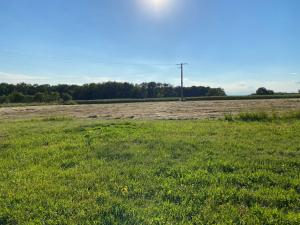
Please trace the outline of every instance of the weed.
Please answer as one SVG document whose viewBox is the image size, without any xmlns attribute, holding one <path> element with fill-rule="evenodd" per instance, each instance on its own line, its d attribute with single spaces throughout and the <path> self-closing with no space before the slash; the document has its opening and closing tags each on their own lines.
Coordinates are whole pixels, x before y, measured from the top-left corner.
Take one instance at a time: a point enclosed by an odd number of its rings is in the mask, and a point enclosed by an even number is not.
<svg viewBox="0 0 300 225">
<path fill-rule="evenodd" d="M 231 114 L 225 114 L 224 119 L 227 121 L 233 121 L 234 119 L 233 115 Z"/>
<path fill-rule="evenodd" d="M 243 121 L 268 121 L 270 119 L 268 114 L 264 112 L 257 112 L 259 113 L 252 112 L 254 113 L 250 112 L 245 112 L 247 113 L 240 113 L 237 115 L 237 119 Z"/>
</svg>

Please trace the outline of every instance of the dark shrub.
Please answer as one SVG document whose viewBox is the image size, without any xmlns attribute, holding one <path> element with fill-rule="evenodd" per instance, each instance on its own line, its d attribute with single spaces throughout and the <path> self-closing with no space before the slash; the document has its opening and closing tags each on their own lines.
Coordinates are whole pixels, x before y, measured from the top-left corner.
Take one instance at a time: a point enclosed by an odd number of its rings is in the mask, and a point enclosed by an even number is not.
<svg viewBox="0 0 300 225">
<path fill-rule="evenodd" d="M 20 103 L 25 102 L 25 97 L 22 93 L 16 92 L 11 93 L 8 97 L 10 102 L 15 103 Z"/>
<path fill-rule="evenodd" d="M 39 92 L 35 94 L 34 97 L 34 101 L 37 102 L 45 102 L 47 98 L 45 94 L 46 93 Z"/>
<path fill-rule="evenodd" d="M 5 96 L 0 96 L 0 104 L 7 103 L 9 103 L 9 99 Z"/>
<path fill-rule="evenodd" d="M 72 96 L 68 93 L 62 93 L 61 97 L 65 103 L 66 102 L 67 102 L 72 100 Z"/>
</svg>

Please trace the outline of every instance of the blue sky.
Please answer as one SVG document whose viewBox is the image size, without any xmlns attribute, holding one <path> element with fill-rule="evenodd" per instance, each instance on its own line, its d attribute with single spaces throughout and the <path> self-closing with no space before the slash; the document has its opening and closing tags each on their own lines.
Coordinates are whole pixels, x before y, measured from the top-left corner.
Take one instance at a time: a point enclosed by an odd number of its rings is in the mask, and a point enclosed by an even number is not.
<svg viewBox="0 0 300 225">
<path fill-rule="evenodd" d="M 215 87 L 222 87 L 230 94 L 250 94 L 262 85 L 277 91 L 297 91 L 300 87 L 300 0 L 294 0 L 101 0 L 0 0 L 0 82 L 15 83 L 19 82 L 38 83 L 73 83 L 78 84 L 111 80 L 135 82 L 156 81 L 179 84 L 179 70 L 175 64 L 188 61 L 189 65 L 185 67 L 185 85 L 209 85 Z"/>
</svg>

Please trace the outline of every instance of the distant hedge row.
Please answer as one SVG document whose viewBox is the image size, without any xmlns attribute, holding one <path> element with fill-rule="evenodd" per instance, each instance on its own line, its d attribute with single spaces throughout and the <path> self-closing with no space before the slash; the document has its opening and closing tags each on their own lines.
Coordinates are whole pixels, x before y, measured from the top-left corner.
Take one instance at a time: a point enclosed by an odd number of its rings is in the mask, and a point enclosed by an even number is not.
<svg viewBox="0 0 300 225">
<path fill-rule="evenodd" d="M 13 85 L 15 84 L 0 83 L 0 103 L 19 103 L 42 102 L 54 102 L 76 100 L 82 100 L 87 101 L 91 100 L 120 99 L 131 99 L 176 98 L 180 96 L 181 91 L 180 87 L 175 87 L 169 84 L 165 84 L 152 82 L 149 83 L 135 84 L 116 82 L 108 82 L 104 83 L 95 83 L 80 85 L 34 85 L 23 83 Z M 214 88 L 199 86 L 195 86 L 191 87 L 184 87 L 184 93 L 185 97 L 214 96 L 226 96 L 225 91 L 221 88 Z"/>
<path fill-rule="evenodd" d="M 14 91 L 10 94 L 6 96 L 5 95 L 1 96 L 0 97 L 0 104 L 7 103 L 34 103 L 32 102 L 39 103 L 46 103 L 57 102 L 55 103 L 62 102 L 67 102 L 72 100 L 72 96 L 67 93 L 63 93 L 61 94 L 57 92 L 39 92 L 33 95 L 25 95 L 22 93 Z"/>
</svg>

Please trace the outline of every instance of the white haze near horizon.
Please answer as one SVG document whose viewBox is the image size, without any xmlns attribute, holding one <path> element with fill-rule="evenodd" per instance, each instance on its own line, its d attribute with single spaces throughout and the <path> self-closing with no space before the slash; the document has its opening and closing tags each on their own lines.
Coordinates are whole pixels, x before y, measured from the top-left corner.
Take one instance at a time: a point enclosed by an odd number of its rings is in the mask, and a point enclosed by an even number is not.
<svg viewBox="0 0 300 225">
<path fill-rule="evenodd" d="M 141 78 L 136 80 L 130 81 L 123 80 L 121 77 L 113 76 L 116 78 L 111 80 L 111 76 L 82 75 L 79 80 L 77 76 L 45 75 L 33 75 L 13 73 L 0 72 L 0 83 L 8 83 L 15 84 L 25 82 L 23 83 L 38 84 L 74 84 L 81 85 L 87 83 L 98 83 L 110 81 L 136 83 L 149 82 L 153 81 L 158 82 L 169 83 L 176 86 L 180 83 L 180 79 L 174 79 L 170 81 L 161 81 L 152 79 L 153 77 L 146 79 Z M 294 80 L 282 81 L 275 81 L 267 80 L 261 81 L 248 79 L 243 81 L 235 81 L 231 82 L 229 81 L 221 82 L 205 80 L 197 80 L 197 81 L 186 78 L 185 77 L 184 81 L 185 86 L 209 86 L 215 88 L 219 87 L 224 89 L 228 95 L 246 95 L 254 93 L 259 87 L 265 87 L 273 90 L 277 92 L 282 92 L 295 93 L 300 90 L 300 83 L 297 79 L 297 73 L 291 73 L 290 75 L 296 76 Z"/>
</svg>

